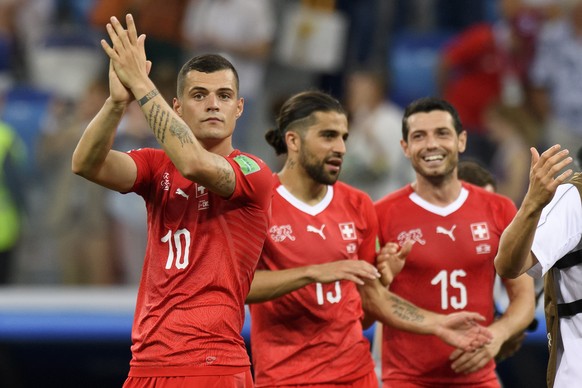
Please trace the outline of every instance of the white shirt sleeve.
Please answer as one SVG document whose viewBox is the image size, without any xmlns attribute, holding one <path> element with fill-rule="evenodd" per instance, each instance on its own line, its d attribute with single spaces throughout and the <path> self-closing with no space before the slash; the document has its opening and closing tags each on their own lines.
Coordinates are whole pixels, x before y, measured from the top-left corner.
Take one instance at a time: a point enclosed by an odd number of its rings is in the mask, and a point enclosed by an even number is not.
<svg viewBox="0 0 582 388">
<path fill-rule="evenodd" d="M 532 247 L 532 251 L 536 257 L 539 263 L 527 271 L 529 275 L 535 278 L 540 278 L 561 258 L 579 245 L 582 232 L 582 206 L 579 191 L 571 184 L 563 184 L 558 188 L 554 197 L 550 203 L 544 208 L 537 228 Z"/>
</svg>

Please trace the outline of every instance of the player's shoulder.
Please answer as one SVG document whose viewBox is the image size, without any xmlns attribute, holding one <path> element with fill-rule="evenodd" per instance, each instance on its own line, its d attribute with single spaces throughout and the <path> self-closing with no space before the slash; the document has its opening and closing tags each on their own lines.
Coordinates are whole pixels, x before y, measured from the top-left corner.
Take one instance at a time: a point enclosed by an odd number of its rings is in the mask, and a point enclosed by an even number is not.
<svg viewBox="0 0 582 388">
<path fill-rule="evenodd" d="M 474 185 L 463 181 L 463 187 L 469 191 L 469 196 L 473 201 L 477 201 L 484 205 L 488 204 L 494 207 L 506 207 L 515 208 L 515 204 L 511 198 L 502 194 L 489 191 L 479 186 Z"/>
<path fill-rule="evenodd" d="M 337 181 L 334 185 L 334 192 L 339 196 L 347 197 L 350 200 L 354 202 L 367 202 L 372 203 L 372 200 L 368 193 L 360 189 L 341 181 Z"/>
<path fill-rule="evenodd" d="M 230 159 L 237 164 L 240 168 L 244 175 L 248 175 L 253 173 L 260 172 L 264 174 L 272 175 L 272 172 L 267 164 L 259 157 L 253 154 L 247 153 L 236 149 L 228 155 L 226 159 Z"/>
<path fill-rule="evenodd" d="M 409 184 L 388 194 L 381 198 L 375 202 L 375 207 L 378 209 L 386 209 L 390 208 L 399 204 L 404 200 L 408 200 L 413 190 L 410 184 Z"/>
</svg>

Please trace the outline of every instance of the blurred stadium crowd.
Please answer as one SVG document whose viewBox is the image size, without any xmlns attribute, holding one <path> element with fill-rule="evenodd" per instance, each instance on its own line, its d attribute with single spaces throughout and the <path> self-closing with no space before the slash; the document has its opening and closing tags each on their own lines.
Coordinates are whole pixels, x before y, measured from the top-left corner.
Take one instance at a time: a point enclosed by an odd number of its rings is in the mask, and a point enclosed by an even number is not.
<svg viewBox="0 0 582 388">
<path fill-rule="evenodd" d="M 263 138 L 282 100 L 303 89 L 322 89 L 343 101 L 350 115 L 350 136 L 341 179 L 367 191 L 374 200 L 411 180 L 413 175 L 398 145 L 403 106 L 418 97 L 438 94 L 457 106 L 470 139 L 465 158 L 476 160 L 494 173 L 499 191 L 519 204 L 527 188 L 530 146 L 542 147 L 556 141 L 576 152 L 582 143 L 582 66 L 582 0 L 164 0 L 0 0 L 0 206 L 0 280 L 1 284 L 134 285 L 139 281 L 145 245 L 145 208 L 140 197 L 109 192 L 70 173 L 71 154 L 84 128 L 108 96 L 107 61 L 98 41 L 106 37 L 104 27 L 111 15 L 135 14 L 139 33 L 146 33 L 146 50 L 153 63 L 152 77 L 168 102 L 175 96 L 175 76 L 185 59 L 200 52 L 220 52 L 232 60 L 239 72 L 246 110 L 235 131 L 234 146 L 260 156 L 276 170 L 281 161 L 272 155 Z M 122 150 L 157 146 L 139 109 L 129 110 L 120 127 L 114 148 Z"/>
</svg>

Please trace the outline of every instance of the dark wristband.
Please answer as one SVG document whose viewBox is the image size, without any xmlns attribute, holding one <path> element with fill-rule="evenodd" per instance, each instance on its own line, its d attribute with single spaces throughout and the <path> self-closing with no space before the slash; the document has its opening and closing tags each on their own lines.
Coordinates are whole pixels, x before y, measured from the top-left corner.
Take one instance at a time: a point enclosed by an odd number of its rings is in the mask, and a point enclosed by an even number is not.
<svg viewBox="0 0 582 388">
<path fill-rule="evenodd" d="M 144 105 L 153 98 L 159 94 L 159 91 L 156 89 L 154 89 L 148 93 L 140 99 L 137 102 L 140 107 Z"/>
</svg>

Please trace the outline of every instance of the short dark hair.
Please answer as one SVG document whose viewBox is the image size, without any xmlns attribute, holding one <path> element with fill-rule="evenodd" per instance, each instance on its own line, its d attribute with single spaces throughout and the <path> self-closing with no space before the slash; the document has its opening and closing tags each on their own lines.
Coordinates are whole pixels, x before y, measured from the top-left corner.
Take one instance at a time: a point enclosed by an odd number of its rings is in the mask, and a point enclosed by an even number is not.
<svg viewBox="0 0 582 388">
<path fill-rule="evenodd" d="M 483 165 L 476 161 L 472 160 L 463 160 L 458 163 L 458 178 L 466 182 L 476 185 L 480 187 L 484 187 L 489 184 L 496 190 L 497 188 L 495 179 L 492 173 L 483 166 Z"/>
<path fill-rule="evenodd" d="M 222 56 L 217 54 L 203 54 L 192 58 L 183 65 L 178 74 L 177 81 L 177 95 L 179 99 L 183 95 L 184 89 L 185 78 L 190 71 L 196 71 L 206 73 L 212 73 L 223 70 L 231 70 L 235 76 L 236 86 L 235 84 L 236 90 L 235 91 L 238 96 L 239 88 L 239 78 L 236 70 L 232 63 Z"/>
<path fill-rule="evenodd" d="M 428 113 L 436 110 L 448 112 L 451 115 L 456 133 L 459 134 L 464 130 L 457 110 L 448 102 L 442 99 L 434 97 L 424 97 L 411 102 L 405 109 L 402 121 L 402 136 L 404 141 L 407 141 L 409 130 L 407 119 L 412 115 L 421 112 Z"/>
<path fill-rule="evenodd" d="M 293 127 L 298 125 L 305 126 L 309 123 L 308 119 L 312 118 L 312 114 L 316 112 L 336 112 L 347 115 L 340 102 L 329 94 L 319 91 L 303 91 L 292 96 L 283 103 L 276 119 L 276 128 L 269 129 L 265 135 L 265 139 L 275 150 L 277 155 L 279 155 L 287 153 L 287 148 L 284 137 L 286 132 Z"/>
</svg>

